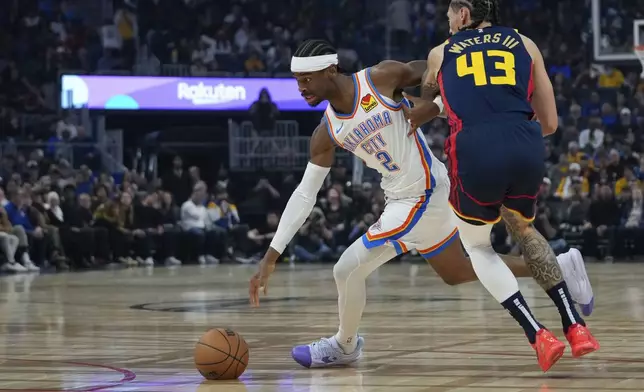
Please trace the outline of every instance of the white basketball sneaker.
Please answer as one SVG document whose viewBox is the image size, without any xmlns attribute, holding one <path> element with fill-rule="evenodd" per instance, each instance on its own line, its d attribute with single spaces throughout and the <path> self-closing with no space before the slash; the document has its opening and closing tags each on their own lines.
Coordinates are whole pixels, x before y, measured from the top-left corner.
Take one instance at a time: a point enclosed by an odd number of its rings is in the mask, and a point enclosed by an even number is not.
<svg viewBox="0 0 644 392">
<path fill-rule="evenodd" d="M 572 248 L 566 253 L 560 254 L 557 258 L 567 285 L 571 296 L 574 301 L 579 304 L 582 312 L 585 316 L 589 316 L 593 312 L 594 304 L 594 295 L 590 281 L 586 271 L 583 257 L 578 249 Z"/>
<path fill-rule="evenodd" d="M 345 354 L 334 337 L 321 339 L 308 345 L 303 345 L 297 346 L 292 349 L 292 356 L 295 361 L 306 368 L 314 368 L 340 366 L 352 363 L 360 359 L 362 355 L 362 350 L 364 343 L 364 339 L 359 336 L 356 348 L 351 354 Z"/>
<path fill-rule="evenodd" d="M 14 261 L 15 262 L 8 262 L 3 264 L 0 268 L 1 271 L 12 272 L 20 273 L 21 272 L 26 272 L 29 270 L 20 264 Z"/>
</svg>

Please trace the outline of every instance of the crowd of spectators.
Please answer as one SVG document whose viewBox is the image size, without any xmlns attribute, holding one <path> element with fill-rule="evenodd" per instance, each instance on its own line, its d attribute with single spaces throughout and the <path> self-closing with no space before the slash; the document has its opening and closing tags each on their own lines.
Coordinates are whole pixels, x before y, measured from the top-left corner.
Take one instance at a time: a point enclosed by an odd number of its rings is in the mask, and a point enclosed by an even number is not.
<svg viewBox="0 0 644 392">
<path fill-rule="evenodd" d="M 5 271 L 36 271 L 40 268 L 86 268 L 117 263 L 130 266 L 230 261 L 253 262 L 267 248 L 279 221 L 279 214 L 297 183 L 297 172 L 279 175 L 256 173 L 252 184 L 239 182 L 222 168 L 214 181 L 204 182 L 197 167 L 185 168 L 180 157 L 175 157 L 172 169 L 156 181 L 133 172 L 105 173 L 90 147 L 73 149 L 73 164 L 58 148 L 68 141 L 92 142 L 82 127 L 73 125 L 73 119 L 56 115 L 56 77 L 61 70 L 76 69 L 88 72 L 144 72 L 156 74 L 167 64 L 190 68 L 191 72 L 272 73 L 287 72 L 292 49 L 305 37 L 325 37 L 338 48 L 344 69 L 354 70 L 387 57 L 405 60 L 425 57 L 429 48 L 446 38 L 445 4 L 416 0 L 332 2 L 327 1 L 249 0 L 212 2 L 196 0 L 116 0 L 110 3 L 111 17 L 96 20 L 96 11 L 80 0 L 11 0 L 0 17 L 0 142 L 20 136 L 45 143 L 42 148 L 19 151 L 2 149 L 0 231 Z M 588 255 L 626 257 L 644 254 L 644 210 L 642 192 L 644 181 L 644 85 L 637 68 L 592 64 L 589 7 L 580 8 L 578 1 L 520 0 L 502 8 L 502 20 L 522 22 L 518 29 L 535 40 L 543 52 L 554 84 L 561 129 L 546 141 L 548 156 L 535 224 L 558 252 L 577 245 Z M 290 246 L 288 256 L 299 261 L 332 260 L 377 220 L 385 204 L 382 192 L 372 183 L 352 184 L 346 167 L 335 168 L 320 194 L 318 203 Z M 602 0 L 602 52 L 613 53 L 630 49 L 631 19 L 644 17 L 642 10 L 618 0 Z M 423 128 L 435 154 L 443 159 L 442 147 L 448 131 L 445 121 L 437 119 Z M 264 112 L 255 108 L 252 116 L 259 135 L 269 134 L 276 117 L 276 108 Z M 494 231 L 494 247 L 503 252 L 517 251 L 501 223 Z M 24 125 L 23 115 L 38 115 L 41 120 Z"/>
<path fill-rule="evenodd" d="M 219 251 L 214 255 L 243 263 L 257 261 L 268 247 L 278 225 L 281 212 L 297 184 L 294 175 L 274 176 L 260 174 L 254 184 L 244 185 L 229 179 L 226 170 L 221 170 L 211 188 L 211 197 L 206 197 L 207 187 L 201 180 L 196 167 L 183 170 L 181 157 L 175 157 L 173 170 L 162 178 L 163 188 L 178 198 L 187 197 L 188 201 L 181 206 L 181 221 L 183 231 L 205 230 L 205 235 L 219 235 Z M 342 167 L 336 167 L 332 171 L 319 195 L 318 203 L 290 245 L 287 255 L 292 260 L 307 262 L 334 260 L 352 242 L 361 236 L 377 219 L 383 210 L 385 201 L 382 191 L 369 182 L 351 186 L 348 171 Z M 243 194 L 242 202 L 237 206 L 231 201 Z M 185 191 L 190 189 L 194 190 L 190 196 Z"/>
<path fill-rule="evenodd" d="M 159 6 L 152 1 L 139 0 L 136 7 L 130 7 L 128 12 L 136 16 L 139 37 L 147 51 L 146 58 L 152 58 L 153 63 L 185 65 L 189 63 L 192 74 L 208 72 L 256 73 L 271 72 L 288 72 L 292 51 L 295 45 L 315 32 L 337 43 L 349 66 L 358 66 L 359 56 L 354 48 L 358 42 L 368 43 L 367 38 L 363 36 L 380 17 L 365 7 L 366 1 L 349 2 L 305 1 L 282 0 L 278 2 L 263 0 L 208 2 L 167 2 L 159 11 Z"/>
<path fill-rule="evenodd" d="M 3 271 L 17 272 L 95 268 L 117 264 L 129 266 L 179 265 L 183 262 L 205 264 L 234 261 L 244 263 L 257 261 L 272 239 L 279 221 L 279 213 L 297 184 L 293 175 L 283 177 L 275 187 L 267 176 L 261 176 L 237 208 L 228 192 L 234 185 L 225 169 L 220 170 L 216 182 L 209 187 L 201 178 L 200 170 L 196 167 L 185 168 L 180 155 L 174 158 L 172 167 L 160 180 L 148 182 L 143 176 L 130 172 L 114 175 L 104 172 L 94 173 L 86 164 L 74 171 L 63 159 L 38 149 L 31 152 L 27 161 L 24 153 L 4 154 L 0 168 L 2 187 L 0 191 L 0 240 Z M 347 171 L 342 168 L 335 168 L 320 201 L 290 247 L 292 260 L 311 261 L 331 260 L 374 223 L 384 207 L 384 196 L 369 183 L 345 190 Z"/>
<path fill-rule="evenodd" d="M 180 258 L 202 264 L 213 263 L 232 258 L 243 263 L 250 260 L 234 253 L 234 249 L 255 250 L 257 238 L 248 235 L 248 229 L 241 224 L 235 205 L 227 202 L 228 197 L 224 186 L 220 184 L 217 192 L 210 195 L 196 168 L 184 169 L 180 158 L 176 157 L 174 169 L 158 184 L 148 183 L 144 177 L 130 172 L 113 175 L 105 172 L 95 173 L 85 164 L 75 171 L 62 159 L 38 149 L 29 154 L 32 159 L 26 162 L 24 153 L 3 155 L 0 170 L 2 181 L 0 192 L 0 243 L 2 250 L 2 270 L 16 272 L 38 271 L 42 268 L 59 270 L 91 268 L 112 264 L 152 266 L 156 263 L 174 266 L 181 264 Z"/>
</svg>

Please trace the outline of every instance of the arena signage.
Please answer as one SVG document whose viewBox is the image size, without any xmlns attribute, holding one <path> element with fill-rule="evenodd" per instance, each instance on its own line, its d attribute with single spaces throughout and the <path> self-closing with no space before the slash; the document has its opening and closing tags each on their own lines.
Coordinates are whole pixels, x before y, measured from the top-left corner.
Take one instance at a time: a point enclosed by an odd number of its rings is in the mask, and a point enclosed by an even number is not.
<svg viewBox="0 0 644 392">
<path fill-rule="evenodd" d="M 267 89 L 273 101 L 281 111 L 322 111 L 327 105 L 320 105 L 316 108 L 311 108 L 304 100 L 298 90 L 295 79 L 284 78 L 215 78 L 181 77 L 119 76 L 95 75 L 62 75 L 60 85 L 60 104 L 63 109 L 86 107 L 91 110 L 112 110 L 117 111 L 134 110 L 213 111 L 245 111 L 257 100 L 262 89 Z"/>
</svg>

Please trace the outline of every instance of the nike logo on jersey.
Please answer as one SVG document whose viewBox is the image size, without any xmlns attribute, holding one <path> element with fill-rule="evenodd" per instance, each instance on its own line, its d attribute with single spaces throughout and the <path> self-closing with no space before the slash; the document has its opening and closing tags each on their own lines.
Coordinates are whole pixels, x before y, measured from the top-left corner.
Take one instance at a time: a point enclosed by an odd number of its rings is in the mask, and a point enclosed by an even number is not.
<svg viewBox="0 0 644 392">
<path fill-rule="evenodd" d="M 335 133 L 338 134 L 340 133 L 344 126 L 344 124 L 343 124 L 338 128 L 336 129 Z"/>
</svg>

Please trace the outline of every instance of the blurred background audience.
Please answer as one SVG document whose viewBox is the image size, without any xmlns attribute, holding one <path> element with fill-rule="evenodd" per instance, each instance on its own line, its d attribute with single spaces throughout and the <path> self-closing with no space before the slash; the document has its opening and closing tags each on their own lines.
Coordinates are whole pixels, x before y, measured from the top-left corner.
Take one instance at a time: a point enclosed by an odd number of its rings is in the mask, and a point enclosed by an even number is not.
<svg viewBox="0 0 644 392">
<path fill-rule="evenodd" d="M 2 271 L 18 273 L 104 267 L 109 265 L 176 266 L 184 263 L 255 262 L 261 257 L 277 228 L 281 211 L 298 181 L 303 165 L 275 169 L 271 153 L 285 159 L 294 154 L 293 147 L 284 147 L 284 135 L 276 131 L 279 121 L 296 122 L 305 129 L 319 120 L 319 113 L 303 115 L 281 112 L 266 89 L 240 120 L 251 123 L 250 151 L 265 154 L 249 170 L 235 171 L 228 156 L 213 154 L 206 163 L 194 158 L 199 148 L 159 152 L 148 142 L 150 132 L 121 140 L 130 154 L 114 164 L 105 157 L 105 140 L 94 130 L 96 118 L 87 119 L 86 111 L 59 111 L 58 75 L 65 72 L 134 75 L 242 77 L 289 77 L 290 56 L 299 42 L 312 37 L 328 39 L 338 50 L 344 71 L 353 72 L 387 58 L 405 61 L 425 58 L 430 48 L 446 39 L 445 4 L 421 0 L 360 1 L 228 0 L 107 0 L 92 2 L 77 0 L 9 0 L 0 16 L 0 234 Z M 502 20 L 531 37 L 541 47 L 553 82 L 560 119 L 558 132 L 545 140 L 548 159 L 534 224 L 558 253 L 574 246 L 597 259 L 634 258 L 644 253 L 644 218 L 642 190 L 644 178 L 644 84 L 638 64 L 597 64 L 593 61 L 589 2 L 538 0 L 502 5 Z M 374 176 L 366 173 L 355 183 L 357 167 L 351 159 L 341 156 L 319 196 L 318 204 L 284 255 L 293 262 L 332 261 L 377 220 L 386 202 Z M 632 19 L 644 18 L 644 10 L 633 3 L 607 0 L 602 1 L 602 25 L 611 26 L 600 40 L 606 54 L 632 51 Z M 422 127 L 435 155 L 443 160 L 443 144 L 449 128 L 444 120 L 437 119 Z M 499 252 L 518 252 L 501 223 L 493 231 L 493 243 Z M 157 169 L 151 172 L 141 158 L 154 150 L 159 157 Z M 129 120 L 144 130 L 146 120 Z"/>
</svg>

